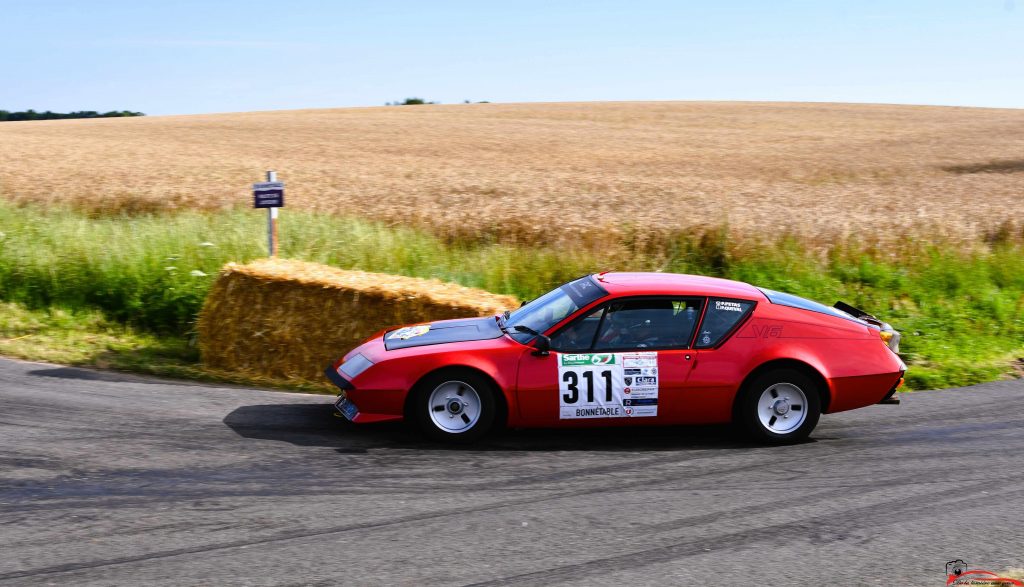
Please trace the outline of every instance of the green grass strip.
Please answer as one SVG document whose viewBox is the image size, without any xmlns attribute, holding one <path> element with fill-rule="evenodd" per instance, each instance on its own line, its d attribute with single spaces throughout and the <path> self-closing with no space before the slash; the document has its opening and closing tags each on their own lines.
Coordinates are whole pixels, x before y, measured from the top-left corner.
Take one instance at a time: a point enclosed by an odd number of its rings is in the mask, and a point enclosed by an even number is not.
<svg viewBox="0 0 1024 587">
<path fill-rule="evenodd" d="M 670 271 L 728 277 L 830 303 L 841 299 L 878 315 L 904 333 L 902 352 L 909 365 L 908 384 L 913 390 L 971 384 L 1010 375 L 1024 352 L 1024 248 L 1017 242 L 966 247 L 908 242 L 893 250 L 850 242 L 834 243 L 828 250 L 812 249 L 784 236 L 771 243 L 731 243 L 724 230 L 644 240 L 639 233 L 580 244 L 543 247 L 502 244 L 499 235 L 472 242 L 446 240 L 423 230 L 285 209 L 280 217 L 281 255 L 346 268 L 442 279 L 528 299 L 583 273 L 606 270 Z M 182 364 L 195 359 L 186 349 L 198 310 L 219 268 L 228 261 L 244 262 L 265 255 L 264 214 L 246 208 L 218 213 L 183 212 L 165 215 L 93 218 L 70 210 L 17 207 L 0 201 L 0 299 L 36 313 L 58 308 L 95 326 L 98 319 L 150 341 L 142 346 L 178 349 L 170 353 Z M 17 333 L 8 327 L 0 336 L 13 339 Z"/>
</svg>

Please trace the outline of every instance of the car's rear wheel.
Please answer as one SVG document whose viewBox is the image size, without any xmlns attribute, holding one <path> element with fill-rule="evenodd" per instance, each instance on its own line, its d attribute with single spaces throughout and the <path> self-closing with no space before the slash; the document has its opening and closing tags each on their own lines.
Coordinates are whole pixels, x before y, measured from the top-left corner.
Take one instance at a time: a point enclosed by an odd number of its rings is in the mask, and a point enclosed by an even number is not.
<svg viewBox="0 0 1024 587">
<path fill-rule="evenodd" d="M 468 371 L 436 373 L 420 383 L 413 407 L 414 417 L 421 430 L 428 436 L 437 440 L 449 442 L 471 442 L 480 438 L 492 428 L 496 417 L 496 391 L 491 383 L 478 374 Z"/>
<path fill-rule="evenodd" d="M 819 388 L 810 377 L 795 369 L 776 369 L 759 375 L 749 383 L 741 393 L 737 413 L 737 424 L 753 439 L 763 443 L 780 444 L 793 442 L 806 438 L 814 429 L 819 419 L 821 407 Z"/>
</svg>

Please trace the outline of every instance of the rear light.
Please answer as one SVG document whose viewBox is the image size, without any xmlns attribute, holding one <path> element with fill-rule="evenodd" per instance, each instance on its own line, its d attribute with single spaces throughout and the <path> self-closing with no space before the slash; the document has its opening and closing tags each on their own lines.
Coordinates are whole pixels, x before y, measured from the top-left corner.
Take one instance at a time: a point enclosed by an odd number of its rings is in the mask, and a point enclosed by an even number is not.
<svg viewBox="0 0 1024 587">
<path fill-rule="evenodd" d="M 901 337 L 900 333 L 894 330 L 890 324 L 883 323 L 879 330 L 879 335 L 884 344 L 895 353 L 899 353 L 899 344 Z"/>
</svg>

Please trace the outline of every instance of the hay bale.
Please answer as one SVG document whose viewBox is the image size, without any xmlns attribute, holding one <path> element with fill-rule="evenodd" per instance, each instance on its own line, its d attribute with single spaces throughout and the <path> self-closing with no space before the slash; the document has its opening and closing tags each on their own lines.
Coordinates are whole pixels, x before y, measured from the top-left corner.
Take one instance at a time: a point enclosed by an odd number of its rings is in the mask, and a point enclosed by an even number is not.
<svg viewBox="0 0 1024 587">
<path fill-rule="evenodd" d="M 266 259 L 243 265 L 229 263 L 224 267 L 205 301 L 198 323 L 199 343 L 204 365 L 211 369 L 281 380 L 323 382 L 323 367 L 356 346 L 370 335 L 384 328 L 411 323 L 494 314 L 519 305 L 517 299 L 440 281 L 346 270 L 301 261 Z"/>
</svg>

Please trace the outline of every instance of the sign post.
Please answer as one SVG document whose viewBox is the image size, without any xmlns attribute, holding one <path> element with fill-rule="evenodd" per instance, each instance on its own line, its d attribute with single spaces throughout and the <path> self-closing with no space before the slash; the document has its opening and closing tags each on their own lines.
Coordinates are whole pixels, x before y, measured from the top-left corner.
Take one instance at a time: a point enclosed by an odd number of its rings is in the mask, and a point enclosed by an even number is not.
<svg viewBox="0 0 1024 587">
<path fill-rule="evenodd" d="M 268 233 L 268 252 L 270 257 L 277 257 L 277 229 L 276 224 L 279 207 L 284 207 L 284 182 L 277 182 L 276 171 L 267 171 L 266 182 L 253 184 L 254 208 L 266 208 L 268 212 L 268 223 L 267 227 Z"/>
</svg>

